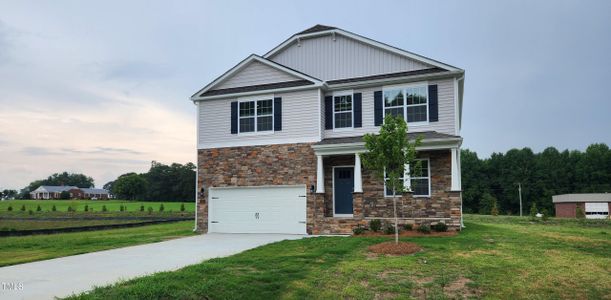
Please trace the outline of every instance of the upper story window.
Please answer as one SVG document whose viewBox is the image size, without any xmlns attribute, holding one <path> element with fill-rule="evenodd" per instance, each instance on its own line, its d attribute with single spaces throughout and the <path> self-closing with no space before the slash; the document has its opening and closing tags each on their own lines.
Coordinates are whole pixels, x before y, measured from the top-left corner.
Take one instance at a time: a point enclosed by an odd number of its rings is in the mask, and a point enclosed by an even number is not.
<svg viewBox="0 0 611 300">
<path fill-rule="evenodd" d="M 243 101 L 239 102 L 239 132 L 242 133 L 254 132 L 273 131 L 273 102 L 271 98 L 263 100 Z"/>
<path fill-rule="evenodd" d="M 426 84 L 412 86 L 395 88 L 384 90 L 384 115 L 390 114 L 394 116 L 403 116 L 406 120 L 407 123 L 424 123 L 428 122 L 428 89 Z"/>
<path fill-rule="evenodd" d="M 353 103 L 352 94 L 346 94 L 342 95 L 334 95 L 333 100 L 333 106 L 334 110 L 333 114 L 334 120 L 334 128 L 349 128 L 353 127 Z"/>
<path fill-rule="evenodd" d="M 415 173 L 410 176 L 401 176 L 400 179 L 404 184 L 406 188 L 410 188 L 413 196 L 418 197 L 430 197 L 430 184 L 431 180 L 430 165 L 430 160 L 426 158 L 424 159 L 415 159 L 420 162 L 420 169 L 418 173 Z M 386 182 L 387 182 L 386 173 L 385 175 L 384 186 L 385 197 L 392 197 L 392 190 L 387 187 Z M 405 170 L 409 173 L 409 166 L 406 166 Z M 408 182 L 405 182 L 405 178 L 407 178 Z"/>
</svg>

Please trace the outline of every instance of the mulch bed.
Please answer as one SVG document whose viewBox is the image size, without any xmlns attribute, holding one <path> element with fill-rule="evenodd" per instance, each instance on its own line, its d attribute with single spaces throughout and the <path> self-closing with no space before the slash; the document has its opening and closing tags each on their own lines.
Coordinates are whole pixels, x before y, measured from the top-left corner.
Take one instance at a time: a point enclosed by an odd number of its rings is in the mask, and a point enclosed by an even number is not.
<svg viewBox="0 0 611 300">
<path fill-rule="evenodd" d="M 427 234 L 419 232 L 415 230 L 410 231 L 401 231 L 399 234 L 400 237 L 424 237 L 428 236 L 439 237 L 443 237 L 454 236 L 458 234 L 458 231 L 436 232 L 432 232 Z M 375 237 L 394 237 L 394 233 L 389 235 L 382 232 L 375 232 L 367 231 L 360 235 L 356 235 L 354 236 Z"/>
<path fill-rule="evenodd" d="M 418 245 L 414 243 L 408 242 L 400 242 L 396 245 L 394 241 L 388 241 L 390 242 L 385 242 L 373 245 L 368 247 L 369 251 L 377 254 L 396 255 L 404 255 L 411 254 L 422 251 L 422 248 Z"/>
</svg>

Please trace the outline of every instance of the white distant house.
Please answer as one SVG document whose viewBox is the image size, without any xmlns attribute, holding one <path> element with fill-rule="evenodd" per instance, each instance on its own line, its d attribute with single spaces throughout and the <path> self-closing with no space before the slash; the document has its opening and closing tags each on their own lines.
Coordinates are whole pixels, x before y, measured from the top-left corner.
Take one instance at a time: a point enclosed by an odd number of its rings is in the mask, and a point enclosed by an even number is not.
<svg viewBox="0 0 611 300">
<path fill-rule="evenodd" d="M 74 186 L 43 186 L 45 185 L 39 187 L 30 193 L 31 199 L 60 199 L 62 192 L 68 192 L 70 196 L 70 199 L 107 199 L 111 198 L 110 192 L 106 189 L 86 188 L 81 188 Z"/>
</svg>

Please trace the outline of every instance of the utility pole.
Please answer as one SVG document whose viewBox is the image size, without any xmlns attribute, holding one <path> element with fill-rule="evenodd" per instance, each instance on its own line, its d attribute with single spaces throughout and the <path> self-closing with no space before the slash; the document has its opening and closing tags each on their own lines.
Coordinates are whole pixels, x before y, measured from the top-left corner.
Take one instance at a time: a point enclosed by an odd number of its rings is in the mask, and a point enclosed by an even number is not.
<svg viewBox="0 0 611 300">
<path fill-rule="evenodd" d="M 522 217 L 522 210 L 523 212 L 522 205 L 522 194 L 521 183 L 518 183 L 519 190 L 518 188 L 519 193 L 519 197 L 520 213 L 520 217 Z"/>
</svg>

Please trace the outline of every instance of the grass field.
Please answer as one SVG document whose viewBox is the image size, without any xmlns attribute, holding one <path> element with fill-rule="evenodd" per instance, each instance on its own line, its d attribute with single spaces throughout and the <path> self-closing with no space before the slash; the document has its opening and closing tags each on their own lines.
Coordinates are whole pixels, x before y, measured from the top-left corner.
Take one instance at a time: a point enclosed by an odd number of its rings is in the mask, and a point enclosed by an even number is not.
<svg viewBox="0 0 611 300">
<path fill-rule="evenodd" d="M 55 205 L 57 212 L 66 212 L 69 206 L 73 208 L 78 212 L 83 212 L 86 204 L 91 211 L 98 212 L 102 211 L 102 207 L 105 206 L 109 212 L 119 212 L 122 204 L 127 210 L 127 212 L 139 212 L 142 205 L 147 211 L 150 206 L 155 212 L 159 211 L 160 204 L 164 204 L 164 211 L 169 212 L 169 211 L 176 212 L 180 211 L 181 204 L 184 204 L 185 212 L 194 212 L 194 202 L 149 202 L 118 200 L 9 200 L 7 201 L 0 201 L 0 216 L 5 215 L 9 213 L 8 208 L 12 207 L 12 213 L 27 213 L 31 209 L 35 215 L 37 212 L 37 207 L 40 206 L 42 211 L 37 213 L 46 212 L 52 212 L 52 207 Z M 22 206 L 25 206 L 25 212 L 21 212 Z"/>
<path fill-rule="evenodd" d="M 154 225 L 132 228 L 59 234 L 16 237 L 0 237 L 0 266 L 16 264 L 65 256 L 142 244 L 162 241 L 185 236 L 193 235 L 193 221 L 182 222 Z"/>
<path fill-rule="evenodd" d="M 379 237 L 321 237 L 275 243 L 226 258 L 215 259 L 173 272 L 166 272 L 96 289 L 92 292 L 75 297 L 82 299 L 292 299 L 387 299 L 400 298 L 439 299 L 464 298 L 513 299 L 611 299 L 611 227 L 607 221 L 585 224 L 573 221 L 552 221 L 548 224 L 532 224 L 525 218 L 510 217 L 506 218 L 475 216 L 466 216 L 466 230 L 454 237 L 423 237 L 402 239 L 420 244 L 425 251 L 409 256 L 396 257 L 371 255 L 366 247 L 388 239 Z"/>
</svg>

